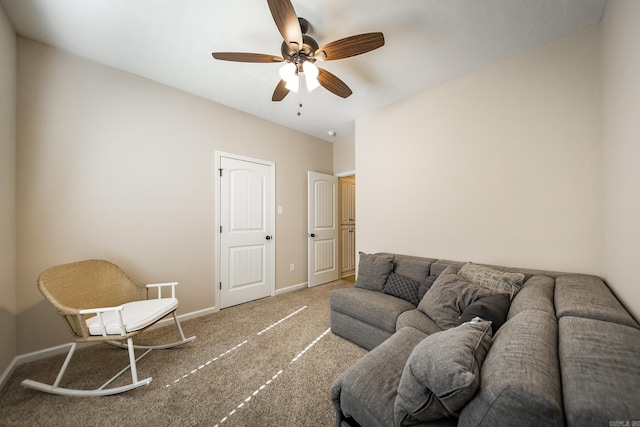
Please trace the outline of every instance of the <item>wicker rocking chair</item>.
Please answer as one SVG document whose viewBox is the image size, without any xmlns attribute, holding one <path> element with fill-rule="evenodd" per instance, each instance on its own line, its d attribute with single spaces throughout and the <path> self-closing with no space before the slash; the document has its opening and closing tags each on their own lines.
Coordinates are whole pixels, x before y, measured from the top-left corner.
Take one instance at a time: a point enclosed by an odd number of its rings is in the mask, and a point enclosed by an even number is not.
<svg viewBox="0 0 640 427">
<path fill-rule="evenodd" d="M 72 345 L 53 385 L 46 384 L 28 379 L 22 382 L 23 386 L 54 394 L 77 396 L 103 396 L 125 392 L 150 383 L 152 378 L 138 380 L 136 362 L 154 349 L 167 349 L 193 341 L 196 337 L 185 338 L 180 324 L 175 314 L 178 304 L 175 294 L 177 282 L 154 284 L 143 286 L 132 281 L 118 266 L 103 260 L 88 260 L 52 267 L 44 271 L 38 279 L 38 287 L 47 300 L 52 303 L 67 325 L 72 337 Z M 102 342 L 128 349 L 129 364 L 99 388 L 90 390 L 64 388 L 59 385 L 78 344 L 88 342 Z M 170 314 L 172 315 L 180 337 L 179 341 L 169 344 L 154 346 L 138 346 L 133 344 L 133 337 Z M 131 383 L 123 386 L 106 388 L 129 368 L 131 372 Z M 157 288 L 157 298 L 147 299 L 149 288 Z M 166 287 L 170 288 L 171 297 L 163 297 L 161 290 Z M 136 358 L 133 349 L 147 349 L 142 355 Z"/>
</svg>

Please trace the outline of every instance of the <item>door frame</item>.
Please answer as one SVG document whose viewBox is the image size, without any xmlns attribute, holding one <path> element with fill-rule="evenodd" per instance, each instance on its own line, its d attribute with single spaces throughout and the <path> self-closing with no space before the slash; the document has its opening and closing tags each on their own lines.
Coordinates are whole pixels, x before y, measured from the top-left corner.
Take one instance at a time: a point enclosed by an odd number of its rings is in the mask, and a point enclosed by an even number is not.
<svg viewBox="0 0 640 427">
<path fill-rule="evenodd" d="M 215 268 L 214 277 L 214 290 L 215 306 L 218 311 L 221 307 L 220 292 L 221 273 L 220 275 L 221 261 L 221 236 L 219 231 L 221 226 L 221 181 L 220 177 L 221 161 L 221 157 L 231 158 L 236 160 L 250 162 L 269 166 L 271 177 L 271 188 L 269 189 L 272 199 L 272 207 L 274 211 L 271 216 L 271 222 L 270 226 L 273 231 L 274 240 L 273 245 L 273 253 L 271 259 L 270 296 L 275 296 L 275 265 L 277 237 L 276 231 L 275 206 L 276 183 L 275 182 L 276 174 L 275 170 L 276 166 L 275 162 L 235 154 L 216 150 L 215 155 L 214 186 L 214 202 L 215 206 L 214 213 L 214 243 L 215 257 L 214 264 Z"/>
</svg>

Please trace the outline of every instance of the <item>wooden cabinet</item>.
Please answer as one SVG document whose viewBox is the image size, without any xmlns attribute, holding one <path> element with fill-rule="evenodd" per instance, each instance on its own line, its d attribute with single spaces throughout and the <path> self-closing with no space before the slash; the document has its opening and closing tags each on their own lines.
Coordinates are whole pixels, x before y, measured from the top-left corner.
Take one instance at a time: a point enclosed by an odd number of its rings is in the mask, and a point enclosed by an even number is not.
<svg viewBox="0 0 640 427">
<path fill-rule="evenodd" d="M 341 277 L 349 276 L 355 273 L 356 256 L 355 255 L 355 226 L 350 225 L 341 227 Z"/>
<path fill-rule="evenodd" d="M 355 177 L 346 177 L 344 178 L 340 178 L 339 183 L 340 205 L 340 221 L 341 225 L 346 225 L 355 224 L 356 220 L 355 211 Z"/>
<path fill-rule="evenodd" d="M 340 257 L 341 277 L 345 277 L 350 275 L 355 274 L 356 256 L 356 237 L 355 194 L 355 176 L 344 177 L 339 179 L 340 243 Z"/>
</svg>

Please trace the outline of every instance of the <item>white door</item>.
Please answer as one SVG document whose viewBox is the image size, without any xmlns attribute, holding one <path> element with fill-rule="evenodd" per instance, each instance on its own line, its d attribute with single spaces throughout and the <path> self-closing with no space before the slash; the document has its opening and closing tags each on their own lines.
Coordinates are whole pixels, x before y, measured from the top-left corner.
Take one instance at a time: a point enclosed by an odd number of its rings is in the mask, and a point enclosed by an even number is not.
<svg viewBox="0 0 640 427">
<path fill-rule="evenodd" d="M 219 282 L 220 309 L 271 295 L 274 288 L 274 246 L 273 233 L 274 223 L 273 219 L 274 195 L 273 183 L 274 177 L 274 165 L 245 159 L 220 156 L 219 160 L 220 174 L 220 239 Z"/>
<path fill-rule="evenodd" d="M 308 171 L 308 285 L 311 287 L 339 279 L 340 274 L 338 260 L 338 250 L 339 228 L 337 215 L 338 189 L 338 178 L 334 176 Z"/>
</svg>

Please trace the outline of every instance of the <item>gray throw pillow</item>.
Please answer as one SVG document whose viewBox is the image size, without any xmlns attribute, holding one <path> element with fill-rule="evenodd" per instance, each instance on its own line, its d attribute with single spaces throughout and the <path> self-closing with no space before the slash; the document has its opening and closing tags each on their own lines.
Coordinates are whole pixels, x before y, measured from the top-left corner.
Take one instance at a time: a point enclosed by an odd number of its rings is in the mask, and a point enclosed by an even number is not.
<svg viewBox="0 0 640 427">
<path fill-rule="evenodd" d="M 472 303 L 480 298 L 491 295 L 491 291 L 469 282 L 457 275 L 454 268 L 448 266 L 438 277 L 422 299 L 417 308 L 432 319 L 441 329 L 445 330 L 454 327 L 458 325 L 458 319 L 466 308 Z"/>
<path fill-rule="evenodd" d="M 393 268 L 393 264 L 394 254 L 368 254 L 360 252 L 359 264 L 358 269 L 358 274 L 355 287 L 377 291 L 382 291 L 388 276 Z"/>
<path fill-rule="evenodd" d="M 412 351 L 404 368 L 398 387 L 398 391 L 394 404 L 394 419 L 397 426 L 414 424 L 420 421 L 428 421 L 446 417 L 457 416 L 465 405 L 476 393 L 480 384 L 480 369 L 491 344 L 491 322 L 477 319 L 451 329 L 430 335 L 418 344 Z"/>
<path fill-rule="evenodd" d="M 492 322 L 492 334 L 495 335 L 497 331 L 505 322 L 510 306 L 511 302 L 508 294 L 495 294 L 481 298 L 468 306 L 463 312 L 458 321 L 461 324 L 470 321 L 475 318 L 478 317 L 484 320 Z"/>
<path fill-rule="evenodd" d="M 414 280 L 406 276 L 396 273 L 392 271 L 389 275 L 383 289 L 384 293 L 401 298 L 412 303 L 412 304 L 417 306 L 420 300 L 418 298 L 418 293 L 420 286 L 420 282 Z"/>
<path fill-rule="evenodd" d="M 521 273 L 515 273 L 503 272 L 492 268 L 471 263 L 467 263 L 458 271 L 458 275 L 471 282 L 491 290 L 494 293 L 509 293 L 511 300 L 522 287 L 525 276 Z"/>
</svg>

